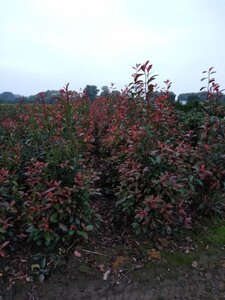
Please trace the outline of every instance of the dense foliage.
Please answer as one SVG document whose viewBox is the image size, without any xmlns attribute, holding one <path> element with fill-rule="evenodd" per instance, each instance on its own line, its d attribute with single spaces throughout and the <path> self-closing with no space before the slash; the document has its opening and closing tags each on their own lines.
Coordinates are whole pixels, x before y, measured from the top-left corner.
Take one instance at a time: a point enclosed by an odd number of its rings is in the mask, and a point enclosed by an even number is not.
<svg viewBox="0 0 225 300">
<path fill-rule="evenodd" d="M 115 226 L 126 226 L 132 228 L 137 234 L 141 232 L 168 235 L 172 234 L 174 230 L 185 227 L 191 227 L 196 218 L 203 215 L 222 214 L 224 209 L 225 181 L 225 107 L 215 101 L 218 90 L 210 90 L 209 101 L 186 111 L 168 99 L 171 82 L 165 80 L 166 88 L 159 93 L 153 93 L 155 76 L 151 75 L 152 64 L 146 63 L 135 67 L 134 81 L 125 92 L 119 95 L 111 94 L 92 101 L 84 96 L 74 99 L 74 94 L 68 90 L 68 85 L 61 90 L 55 105 L 47 105 L 42 94 L 37 104 L 21 104 L 15 107 L 7 106 L 0 106 L 0 256 L 4 257 L 17 249 L 17 245 L 21 242 L 43 247 L 49 251 L 60 245 L 69 245 L 77 239 L 88 239 L 89 231 L 95 230 L 98 223 L 98 217 L 93 210 L 90 198 L 93 193 L 94 164 L 96 152 L 110 167 L 109 172 L 113 182 L 112 189 L 115 196 L 113 211 Z"/>
</svg>

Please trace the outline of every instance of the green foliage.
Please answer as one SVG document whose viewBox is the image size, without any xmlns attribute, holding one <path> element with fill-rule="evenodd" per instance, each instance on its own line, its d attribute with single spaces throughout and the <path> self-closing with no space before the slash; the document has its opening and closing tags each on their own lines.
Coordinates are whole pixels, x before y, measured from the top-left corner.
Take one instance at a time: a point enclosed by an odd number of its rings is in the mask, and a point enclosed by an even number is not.
<svg viewBox="0 0 225 300">
<path fill-rule="evenodd" d="M 197 94 L 189 94 L 187 98 L 188 105 L 189 103 L 193 103 L 197 104 L 200 100 L 200 96 Z"/>
<path fill-rule="evenodd" d="M 97 88 L 97 86 L 93 85 L 87 85 L 84 90 L 85 91 L 83 91 L 86 96 L 87 96 L 89 100 L 94 101 L 96 98 L 99 91 Z"/>
<path fill-rule="evenodd" d="M 100 97 L 109 97 L 110 91 L 108 86 L 103 86 L 101 89 Z"/>
<path fill-rule="evenodd" d="M 12 103 L 19 102 L 21 97 L 20 95 L 16 95 L 11 92 L 4 92 L 0 94 L 0 103 Z"/>
</svg>

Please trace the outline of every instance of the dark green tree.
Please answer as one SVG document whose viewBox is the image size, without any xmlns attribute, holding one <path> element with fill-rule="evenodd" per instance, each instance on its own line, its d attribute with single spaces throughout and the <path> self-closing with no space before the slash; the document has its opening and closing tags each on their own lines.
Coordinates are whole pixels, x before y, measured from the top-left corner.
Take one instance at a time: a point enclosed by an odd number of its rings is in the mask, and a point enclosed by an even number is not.
<svg viewBox="0 0 225 300">
<path fill-rule="evenodd" d="M 109 92 L 109 87 L 107 86 L 103 86 L 101 89 L 100 97 L 107 97 L 105 98 L 109 97 L 110 91 Z"/>
<path fill-rule="evenodd" d="M 190 102 L 199 102 L 200 100 L 200 98 L 198 94 L 196 93 L 192 93 L 194 94 L 189 94 L 187 97 L 187 101 Z"/>
<path fill-rule="evenodd" d="M 86 86 L 83 92 L 84 92 L 85 95 L 92 101 L 94 101 L 96 98 L 99 91 L 97 88 L 97 86 L 93 85 L 86 85 Z"/>
<path fill-rule="evenodd" d="M 169 92 L 168 99 L 170 102 L 174 103 L 176 98 L 176 94 L 172 92 Z"/>
<path fill-rule="evenodd" d="M 121 92 L 117 90 L 113 90 L 111 93 L 112 97 L 116 98 L 117 97 L 121 96 Z"/>
<path fill-rule="evenodd" d="M 4 92 L 0 94 L 0 98 L 6 103 L 14 103 L 19 102 L 21 96 L 20 95 L 16 95 L 11 92 Z"/>
</svg>

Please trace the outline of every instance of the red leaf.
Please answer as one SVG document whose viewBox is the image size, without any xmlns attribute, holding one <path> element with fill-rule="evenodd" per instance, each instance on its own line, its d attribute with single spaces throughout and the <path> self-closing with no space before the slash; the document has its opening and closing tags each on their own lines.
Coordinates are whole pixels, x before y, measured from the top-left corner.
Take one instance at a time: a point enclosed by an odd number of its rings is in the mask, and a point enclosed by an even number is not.
<svg viewBox="0 0 225 300">
<path fill-rule="evenodd" d="M 145 67 L 146 68 L 149 63 L 149 61 L 146 61 L 144 65 Z"/>
<path fill-rule="evenodd" d="M 143 65 L 141 65 L 140 69 L 141 67 L 141 71 L 142 70 L 145 72 L 147 66 L 149 62 L 150 61 L 146 61 Z"/>
<path fill-rule="evenodd" d="M 76 257 L 81 257 L 81 253 L 76 250 L 75 249 L 74 254 Z"/>
<path fill-rule="evenodd" d="M 5 241 L 1 246 L 0 248 L 2 249 L 6 247 L 10 242 L 11 241 Z"/>
<path fill-rule="evenodd" d="M 0 249 L 0 257 L 6 257 L 6 252 L 2 249 Z"/>
<path fill-rule="evenodd" d="M 147 67 L 147 72 L 149 73 L 152 68 L 153 65 L 152 64 Z"/>
<path fill-rule="evenodd" d="M 139 83 L 143 83 L 143 80 L 138 80 L 134 83 L 138 83 L 139 85 Z"/>
<path fill-rule="evenodd" d="M 134 78 L 135 84 L 137 81 L 137 79 L 141 76 L 145 74 L 140 73 L 138 74 L 134 74 Z"/>
<path fill-rule="evenodd" d="M 142 71 L 145 72 L 145 65 L 142 65 L 141 68 Z"/>
</svg>

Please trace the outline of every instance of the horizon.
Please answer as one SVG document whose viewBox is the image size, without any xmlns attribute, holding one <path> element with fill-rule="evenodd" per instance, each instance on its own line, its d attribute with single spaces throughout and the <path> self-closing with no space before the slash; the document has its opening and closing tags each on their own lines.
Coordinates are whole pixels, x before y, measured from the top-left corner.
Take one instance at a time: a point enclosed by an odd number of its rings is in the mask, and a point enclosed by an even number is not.
<svg viewBox="0 0 225 300">
<path fill-rule="evenodd" d="M 53 91 L 58 92 L 61 90 L 59 89 L 57 90 L 50 90 L 40 91 L 36 94 L 25 95 L 27 96 L 20 94 L 16 94 L 12 92 L 14 91 L 5 91 L 1 92 L 0 90 L 0 95 L 4 93 L 11 93 L 15 96 L 22 97 L 20 98 L 26 97 L 24 98 L 29 97 L 36 96 L 40 93 L 45 93 L 49 91 Z M 175 98 L 177 101 L 177 99 L 180 95 L 193 94 L 205 94 L 203 93 L 207 94 L 208 93 L 207 91 L 203 91 L 191 92 L 192 91 L 187 92 L 183 92 L 179 94 L 174 93 L 171 89 L 170 92 L 175 94 Z M 101 89 L 99 89 L 99 91 L 97 95 L 97 97 L 99 97 L 101 93 Z M 78 93 L 80 92 L 76 90 L 68 89 L 71 90 L 73 92 L 78 92 Z M 219 92 L 223 95 L 225 95 L 224 91 Z M 160 89 L 158 92 L 162 92 Z M 83 92 L 82 90 L 81 93 Z"/>
<path fill-rule="evenodd" d="M 152 74 L 159 74 L 155 81 L 162 89 L 163 82 L 169 78 L 172 82 L 171 91 L 178 95 L 184 93 L 197 93 L 203 85 L 201 81 L 203 71 L 213 66 L 216 72 L 215 77 L 216 81 L 224 89 L 225 67 L 224 55 L 225 43 L 222 38 L 224 25 L 225 2 L 221 0 L 212 1 L 206 0 L 174 0 L 170 2 L 162 0 L 156 2 L 145 0 L 141 1 L 133 0 L 85 0 L 81 3 L 76 0 L 65 0 L 62 6 L 61 1 L 45 0 L 10 0 L 0 4 L 2 12 L 0 34 L 1 39 L 0 58 L 0 93 L 7 91 L 24 96 L 34 95 L 42 91 L 51 90 L 59 90 L 69 82 L 71 90 L 77 90 L 84 89 L 86 85 L 96 85 L 100 90 L 102 86 L 110 86 L 111 82 L 115 83 L 115 88 L 119 91 L 132 81 L 133 66 L 137 63 L 143 63 L 148 59 L 153 65 Z"/>
</svg>

